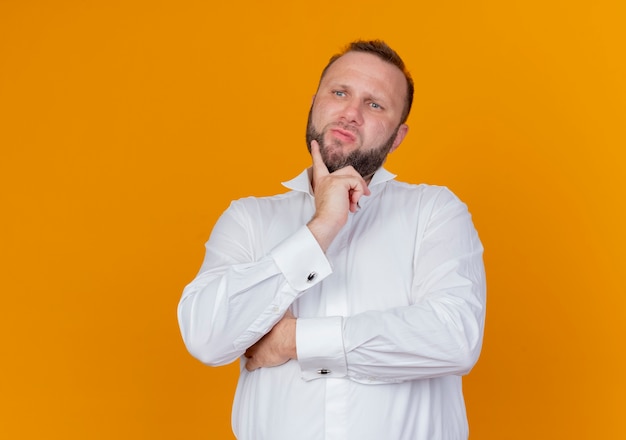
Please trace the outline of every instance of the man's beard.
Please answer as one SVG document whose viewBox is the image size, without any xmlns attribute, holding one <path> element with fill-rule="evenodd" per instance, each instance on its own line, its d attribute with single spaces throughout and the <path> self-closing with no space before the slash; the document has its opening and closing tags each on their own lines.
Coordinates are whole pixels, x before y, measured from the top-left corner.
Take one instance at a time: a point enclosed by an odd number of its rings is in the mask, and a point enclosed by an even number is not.
<svg viewBox="0 0 626 440">
<path fill-rule="evenodd" d="M 308 119 L 306 133 L 307 148 L 311 153 L 311 141 L 316 140 L 319 144 L 321 155 L 327 168 L 331 173 L 337 170 L 350 165 L 364 178 L 370 178 L 384 163 L 399 130 L 399 125 L 394 131 L 387 141 L 376 148 L 366 151 L 358 149 L 346 154 L 341 154 L 338 149 L 332 154 L 324 142 L 324 133 L 317 131 L 312 122 L 312 107 L 310 108 Z M 343 143 L 338 139 L 333 140 L 334 145 L 340 147 Z M 348 129 L 350 128 L 339 125 L 337 126 L 343 129 Z"/>
</svg>

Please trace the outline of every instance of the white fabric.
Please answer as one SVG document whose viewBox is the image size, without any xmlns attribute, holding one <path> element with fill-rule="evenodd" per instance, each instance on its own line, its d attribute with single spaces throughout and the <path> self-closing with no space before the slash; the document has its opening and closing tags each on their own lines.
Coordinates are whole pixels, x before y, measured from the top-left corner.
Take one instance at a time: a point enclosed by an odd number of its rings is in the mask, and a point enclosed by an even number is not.
<svg viewBox="0 0 626 440">
<path fill-rule="evenodd" d="M 206 247 L 206 256 L 198 275 L 184 290 L 178 309 L 179 326 L 189 352 L 207 365 L 223 365 L 233 361 L 271 329 L 289 307 L 297 318 L 296 336 L 298 358 L 278 367 L 246 372 L 243 357 L 233 410 L 233 429 L 239 440 L 358 440 L 405 439 L 409 440 L 468 439 L 468 429 L 461 386 L 461 375 L 468 373 L 478 358 L 482 342 L 485 307 L 485 280 L 481 245 L 465 205 L 444 187 L 406 184 L 393 180 L 394 176 L 381 167 L 370 183 L 371 196 L 361 198 L 359 211 L 351 215 L 325 255 L 306 226 L 315 210 L 307 171 L 284 185 L 293 191 L 271 197 L 241 199 L 232 203 L 216 224 Z"/>
</svg>

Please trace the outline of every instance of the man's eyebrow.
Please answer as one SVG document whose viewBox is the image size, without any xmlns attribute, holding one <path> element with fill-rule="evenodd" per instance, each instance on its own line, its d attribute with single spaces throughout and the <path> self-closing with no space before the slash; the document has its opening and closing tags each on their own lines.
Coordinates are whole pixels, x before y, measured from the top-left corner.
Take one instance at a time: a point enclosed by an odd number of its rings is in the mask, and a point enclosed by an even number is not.
<svg viewBox="0 0 626 440">
<path fill-rule="evenodd" d="M 383 104 L 386 106 L 390 100 L 383 95 L 377 94 L 371 91 L 368 91 L 367 99 L 368 97 L 368 99 L 377 103 Z"/>
<path fill-rule="evenodd" d="M 332 81 L 328 83 L 328 86 L 333 89 L 337 89 L 336 88 L 347 90 L 351 90 L 351 88 L 349 85 L 342 83 L 336 82 L 332 82 Z"/>
</svg>

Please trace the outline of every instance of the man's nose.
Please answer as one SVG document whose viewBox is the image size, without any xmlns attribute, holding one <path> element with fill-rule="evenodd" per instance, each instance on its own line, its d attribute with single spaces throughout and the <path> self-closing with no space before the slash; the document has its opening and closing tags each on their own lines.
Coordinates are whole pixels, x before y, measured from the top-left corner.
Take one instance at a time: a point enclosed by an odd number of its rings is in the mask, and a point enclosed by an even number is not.
<svg viewBox="0 0 626 440">
<path fill-rule="evenodd" d="M 342 111 L 342 117 L 349 123 L 357 125 L 361 125 L 363 121 L 363 110 L 360 102 L 354 98 L 350 100 L 346 101 L 345 105 Z"/>
</svg>

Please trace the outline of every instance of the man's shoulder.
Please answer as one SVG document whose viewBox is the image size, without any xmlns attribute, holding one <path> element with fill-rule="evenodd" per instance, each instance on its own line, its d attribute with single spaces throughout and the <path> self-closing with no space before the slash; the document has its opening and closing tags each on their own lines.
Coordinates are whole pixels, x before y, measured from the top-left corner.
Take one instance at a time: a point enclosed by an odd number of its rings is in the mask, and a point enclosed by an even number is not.
<svg viewBox="0 0 626 440">
<path fill-rule="evenodd" d="M 458 198 L 447 186 L 423 183 L 412 183 L 396 180 L 391 180 L 386 182 L 387 190 L 395 194 L 404 194 L 408 197 L 433 198 L 454 199 L 458 200 Z"/>
<path fill-rule="evenodd" d="M 263 196 L 248 196 L 233 200 L 230 205 L 229 209 L 250 211 L 278 207 L 282 205 L 288 205 L 299 201 L 305 198 L 306 194 L 298 191 L 288 191 L 286 192 L 273 195 Z"/>
<path fill-rule="evenodd" d="M 283 201 L 288 200 L 295 198 L 299 198 L 307 194 L 297 191 L 287 191 L 285 192 L 272 195 L 258 196 L 248 196 L 233 200 L 233 203 L 245 204 L 268 203 L 279 203 Z"/>
<path fill-rule="evenodd" d="M 396 180 L 387 182 L 385 190 L 389 195 L 387 198 L 387 203 L 392 203 L 398 206 L 414 207 L 417 213 L 423 214 L 425 212 L 444 212 L 440 210 L 467 210 L 466 204 L 451 190 L 447 186 L 423 183 L 415 184 Z M 406 211 L 414 212 L 410 208 Z"/>
</svg>

